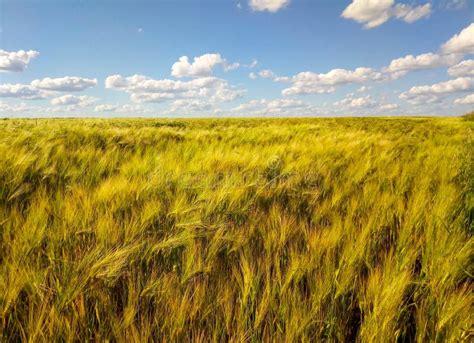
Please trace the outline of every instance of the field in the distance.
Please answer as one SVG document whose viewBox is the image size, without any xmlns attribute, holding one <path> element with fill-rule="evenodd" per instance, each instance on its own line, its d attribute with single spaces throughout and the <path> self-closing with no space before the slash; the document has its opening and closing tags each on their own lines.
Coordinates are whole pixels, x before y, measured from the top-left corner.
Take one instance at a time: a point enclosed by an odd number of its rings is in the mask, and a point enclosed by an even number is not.
<svg viewBox="0 0 474 343">
<path fill-rule="evenodd" d="M 2 120 L 0 124 L 0 340 L 17 341 L 194 341 L 360 341 L 369 342 L 470 340 L 473 322 L 473 150 L 474 122 L 459 118 L 369 119 L 338 119 L 104 120 Z"/>
</svg>

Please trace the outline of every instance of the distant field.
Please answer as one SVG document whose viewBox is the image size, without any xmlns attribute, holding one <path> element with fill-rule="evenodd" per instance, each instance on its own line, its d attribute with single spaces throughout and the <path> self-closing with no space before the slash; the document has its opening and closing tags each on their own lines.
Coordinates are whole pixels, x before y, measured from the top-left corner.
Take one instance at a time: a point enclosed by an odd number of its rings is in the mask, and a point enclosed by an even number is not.
<svg viewBox="0 0 474 343">
<path fill-rule="evenodd" d="M 374 342 L 415 341 L 455 342 L 472 339 L 474 319 L 473 267 L 474 169 L 473 122 L 459 118 L 376 119 L 339 118 L 335 119 L 99 120 L 0 120 L 0 341 L 167 341 L 171 342 L 246 341 L 353 341 Z"/>
</svg>

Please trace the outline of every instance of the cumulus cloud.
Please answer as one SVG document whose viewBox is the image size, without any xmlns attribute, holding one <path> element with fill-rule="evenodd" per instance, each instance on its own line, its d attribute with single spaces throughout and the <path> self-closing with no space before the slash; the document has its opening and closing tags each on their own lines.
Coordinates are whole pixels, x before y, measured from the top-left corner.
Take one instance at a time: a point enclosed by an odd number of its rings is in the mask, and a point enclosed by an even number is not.
<svg viewBox="0 0 474 343">
<path fill-rule="evenodd" d="M 372 28 L 380 25 L 386 22 L 391 17 L 390 10 L 393 5 L 394 1 L 392 0 L 371 1 L 369 0 L 353 0 L 351 4 L 345 8 L 341 15 L 342 17 L 347 19 L 351 19 L 363 24 L 367 28 Z"/>
<path fill-rule="evenodd" d="M 86 79 L 78 77 L 65 77 L 55 79 L 47 78 L 40 80 L 35 80 L 28 84 L 0 84 L 0 97 L 9 97 L 30 100 L 44 99 L 49 97 L 58 96 L 61 92 L 72 91 L 81 91 L 97 84 L 97 79 Z"/>
<path fill-rule="evenodd" d="M 39 55 L 38 51 L 31 50 L 27 51 L 22 50 L 9 52 L 10 51 L 0 50 L 0 71 L 15 72 L 19 72 L 23 71 L 27 67 L 31 60 Z"/>
<path fill-rule="evenodd" d="M 229 112 L 234 115 L 245 116 L 289 116 L 312 115 L 319 114 L 319 110 L 304 101 L 293 99 L 275 99 L 271 100 L 263 99 L 251 100 L 245 103 L 243 103 L 231 109 Z"/>
<path fill-rule="evenodd" d="M 431 4 L 426 4 L 414 7 L 406 4 L 395 4 L 395 0 L 353 0 L 351 4 L 347 6 L 341 15 L 343 18 L 355 20 L 359 23 L 364 24 L 364 28 L 374 28 L 384 23 L 393 17 L 404 21 L 408 23 L 411 23 L 425 17 L 429 16 L 431 12 Z"/>
<path fill-rule="evenodd" d="M 470 94 L 462 98 L 455 99 L 454 102 L 456 104 L 467 104 L 469 105 L 474 104 L 474 93 L 472 94 Z"/>
<path fill-rule="evenodd" d="M 230 87 L 227 82 L 221 82 L 223 83 L 219 83 L 215 89 L 215 93 L 210 96 L 209 98 L 211 102 L 227 102 L 235 100 L 240 98 L 244 95 L 245 91 L 246 90 L 236 89 L 230 88 Z"/>
<path fill-rule="evenodd" d="M 285 76 L 279 76 L 269 69 L 265 69 L 255 73 L 253 72 L 249 73 L 249 78 L 253 79 L 254 80 L 260 77 L 261 78 L 273 79 L 273 81 L 278 82 L 286 82 L 290 81 L 290 78 Z"/>
<path fill-rule="evenodd" d="M 442 46 L 442 51 L 446 53 L 474 53 L 474 23 L 471 23 L 468 27 L 464 28 L 460 33 L 455 35 L 445 43 Z"/>
<path fill-rule="evenodd" d="M 23 102 L 10 104 L 5 102 L 0 102 L 0 115 L 6 116 L 23 117 L 49 117 L 53 116 L 57 117 L 59 116 L 64 117 L 69 116 L 74 113 L 74 117 L 85 113 L 75 112 L 76 110 L 81 109 L 83 112 L 82 107 L 75 105 L 69 105 L 66 107 L 61 107 L 55 106 L 51 107 L 43 106 L 31 106 Z"/>
<path fill-rule="evenodd" d="M 94 112 L 102 113 L 106 112 L 110 113 L 114 113 L 122 115 L 136 115 L 149 114 L 153 113 L 153 111 L 140 105 L 136 104 L 101 104 L 94 107 Z"/>
<path fill-rule="evenodd" d="M 215 84 L 223 81 L 215 77 L 206 77 L 198 78 L 187 81 L 164 79 L 155 80 L 146 76 L 136 74 L 129 77 L 124 77 L 120 75 L 113 75 L 106 78 L 105 84 L 106 88 L 119 89 L 123 89 L 131 93 L 181 93 L 191 91 L 197 91 L 206 89 L 211 87 Z"/>
<path fill-rule="evenodd" d="M 460 77 L 465 76 L 474 77 L 474 60 L 470 59 L 469 60 L 465 60 L 455 65 L 450 67 L 448 70 L 448 74 L 454 77 Z"/>
<path fill-rule="evenodd" d="M 407 92 L 403 92 L 405 93 L 400 94 L 399 98 L 406 101 L 411 104 L 414 105 L 423 105 L 437 103 L 441 101 L 439 95 L 433 94 L 422 94 L 418 95 L 409 93 Z"/>
<path fill-rule="evenodd" d="M 399 77 L 404 75 L 410 71 L 425 69 L 429 69 L 444 66 L 449 66 L 459 62 L 463 55 L 453 54 L 443 55 L 431 53 L 426 53 L 416 56 L 410 55 L 400 58 L 392 60 L 388 67 L 384 68 L 384 72 L 391 74 L 391 78 L 395 79 Z"/>
<path fill-rule="evenodd" d="M 399 105 L 397 104 L 390 103 L 388 104 L 384 104 L 380 105 L 379 109 L 385 111 L 391 111 L 399 108 Z"/>
<path fill-rule="evenodd" d="M 61 78 L 48 78 L 33 80 L 30 85 L 36 88 L 36 89 L 53 91 L 64 92 L 71 92 L 82 91 L 93 86 L 97 85 L 97 79 L 89 79 L 85 78 L 77 77 L 66 76 Z"/>
<path fill-rule="evenodd" d="M 9 114 L 16 113 L 20 114 L 24 114 L 29 112 L 35 108 L 31 106 L 30 106 L 23 102 L 18 104 L 11 104 L 1 101 L 0 102 L 0 113 Z"/>
<path fill-rule="evenodd" d="M 290 82 L 291 80 L 291 78 L 287 76 L 276 76 L 272 79 L 276 82 Z"/>
<path fill-rule="evenodd" d="M 192 63 L 189 62 L 189 58 L 185 56 L 180 57 L 179 60 L 172 65 L 172 70 L 171 75 L 178 78 L 185 77 L 191 77 L 195 78 L 204 77 L 212 75 L 213 70 L 217 65 L 222 65 L 225 71 L 235 70 L 240 67 L 240 63 L 228 63 L 226 59 L 222 58 L 220 54 L 213 53 L 209 53 L 198 57 L 195 57 Z"/>
<path fill-rule="evenodd" d="M 376 101 L 369 95 L 368 95 L 364 97 L 359 97 L 355 98 L 350 96 L 334 103 L 334 106 L 338 107 L 349 108 L 367 108 L 374 107 L 377 105 L 377 101 Z"/>
<path fill-rule="evenodd" d="M 239 68 L 240 67 L 240 63 L 236 62 L 229 64 L 224 64 L 224 71 L 231 71 Z"/>
<path fill-rule="evenodd" d="M 266 11 L 274 13 L 278 11 L 283 8 L 289 4 L 290 0 L 250 0 L 249 3 L 250 8 L 255 11 Z"/>
<path fill-rule="evenodd" d="M 290 87 L 283 90 L 282 95 L 287 96 L 301 94 L 312 94 L 331 93 L 335 91 L 337 86 L 352 83 L 361 83 L 371 81 L 378 81 L 383 79 L 383 74 L 370 68 L 361 67 L 354 70 L 334 69 L 325 74 L 319 74 L 311 72 L 302 72 L 288 79 L 292 83 Z"/>
<path fill-rule="evenodd" d="M 356 90 L 358 91 L 356 92 L 362 93 L 366 92 L 371 88 L 368 86 L 362 86 Z"/>
<path fill-rule="evenodd" d="M 394 103 L 380 103 L 380 101 L 374 98 L 370 95 L 360 96 L 355 96 L 352 92 L 346 96 L 346 97 L 339 101 L 333 102 L 332 109 L 336 115 L 372 115 L 379 112 L 383 115 L 389 112 L 399 109 L 399 105 Z"/>
<path fill-rule="evenodd" d="M 273 73 L 274 72 L 268 69 L 264 69 L 266 70 L 262 70 L 258 73 L 260 77 L 265 78 L 272 78 L 276 75 Z"/>
<path fill-rule="evenodd" d="M 452 94 L 452 93 L 465 92 L 474 89 L 474 78 L 460 77 L 455 79 L 430 85 L 416 86 L 412 87 L 407 91 L 400 94 L 400 98 L 410 103 L 415 104 L 432 103 L 441 101 L 440 96 Z"/>
<path fill-rule="evenodd" d="M 422 18 L 429 16 L 431 13 L 431 3 L 426 3 L 426 4 L 415 7 L 409 5 L 403 4 L 398 4 L 394 6 L 393 10 L 393 14 L 395 17 L 408 23 L 412 23 Z"/>
<path fill-rule="evenodd" d="M 53 105 L 76 105 L 80 107 L 84 107 L 89 106 L 95 103 L 98 99 L 94 97 L 86 96 L 79 96 L 71 95 L 67 94 L 69 95 L 65 95 L 51 99 L 50 103 Z"/>
<path fill-rule="evenodd" d="M 180 99 L 172 102 L 171 106 L 167 112 L 173 114 L 188 114 L 198 112 L 211 111 L 213 107 L 212 103 L 199 99 Z"/>
<path fill-rule="evenodd" d="M 286 108 L 284 109 L 293 108 L 298 108 L 307 107 L 308 105 L 304 102 L 300 100 L 288 99 L 278 99 L 274 100 L 268 101 L 266 103 L 268 109 L 273 109 Z"/>
<path fill-rule="evenodd" d="M 388 66 L 382 69 L 389 79 L 396 79 L 414 70 L 430 69 L 445 66 L 449 66 L 448 74 L 452 76 L 472 76 L 473 60 L 467 60 L 459 63 L 465 53 L 474 53 L 474 22 L 458 34 L 452 37 L 449 41 L 442 45 L 439 53 L 426 53 L 415 56 L 410 55 L 392 60 Z"/>
<path fill-rule="evenodd" d="M 119 107 L 118 105 L 106 104 L 99 104 L 101 105 L 97 105 L 94 109 L 95 112 L 113 112 Z"/>
<path fill-rule="evenodd" d="M 438 94 L 451 93 L 470 90 L 474 88 L 474 78 L 460 77 L 460 78 L 438 83 L 432 85 L 416 86 L 412 87 L 409 91 L 409 93 L 416 94 L 428 94 L 433 93 Z"/>
<path fill-rule="evenodd" d="M 105 82 L 105 87 L 111 89 L 123 90 L 131 94 L 131 100 L 138 102 L 162 102 L 173 99 L 192 98 L 207 98 L 211 101 L 215 102 L 232 101 L 242 96 L 245 91 L 233 88 L 224 80 L 214 77 L 207 77 L 197 78 L 187 81 L 165 79 L 157 80 L 141 75 L 135 75 L 128 77 L 124 77 L 120 75 L 112 75 L 107 78 Z"/>
<path fill-rule="evenodd" d="M 219 54 L 206 54 L 198 57 L 195 57 L 193 63 L 190 63 L 188 57 L 184 56 L 180 57 L 178 62 L 175 62 L 172 66 L 172 75 L 176 77 L 202 77 L 211 75 L 212 71 L 215 66 L 223 63 L 224 61 Z"/>
<path fill-rule="evenodd" d="M 166 93 L 133 93 L 130 95 L 130 99 L 134 102 L 140 102 L 159 103 L 167 101 L 176 98 L 177 96 L 172 94 Z"/>
<path fill-rule="evenodd" d="M 9 97 L 22 99 L 29 100 L 34 100 L 43 99 L 47 97 L 47 93 L 43 92 L 32 86 L 27 84 L 0 84 L 0 97 Z"/>
</svg>

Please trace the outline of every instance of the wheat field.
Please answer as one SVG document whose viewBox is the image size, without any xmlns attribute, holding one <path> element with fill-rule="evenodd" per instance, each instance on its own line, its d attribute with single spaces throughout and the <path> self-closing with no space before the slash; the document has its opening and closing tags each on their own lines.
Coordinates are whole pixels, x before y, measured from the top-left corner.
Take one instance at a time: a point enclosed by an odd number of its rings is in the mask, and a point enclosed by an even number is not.
<svg viewBox="0 0 474 343">
<path fill-rule="evenodd" d="M 82 119 L 0 120 L 0 341 L 59 342 L 86 341 L 149 342 L 319 342 L 405 342 L 456 342 L 473 340 L 473 288 L 474 150 L 473 137 L 474 121 L 458 118 L 336 118 L 328 119 L 203 119 L 189 120 L 125 119 Z"/>
</svg>

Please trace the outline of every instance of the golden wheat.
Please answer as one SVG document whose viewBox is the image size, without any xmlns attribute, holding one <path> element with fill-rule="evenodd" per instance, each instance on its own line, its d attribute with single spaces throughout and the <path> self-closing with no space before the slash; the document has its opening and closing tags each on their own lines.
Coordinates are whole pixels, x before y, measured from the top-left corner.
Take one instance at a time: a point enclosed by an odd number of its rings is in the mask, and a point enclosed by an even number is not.
<svg viewBox="0 0 474 343">
<path fill-rule="evenodd" d="M 10 341 L 225 341 L 357 341 L 372 342 L 409 341 L 459 341 L 472 339 L 473 314 L 473 242 L 474 192 L 472 121 L 455 118 L 370 119 L 342 118 L 335 119 L 105 120 L 4 120 L 0 122 L 0 339 Z"/>
</svg>

